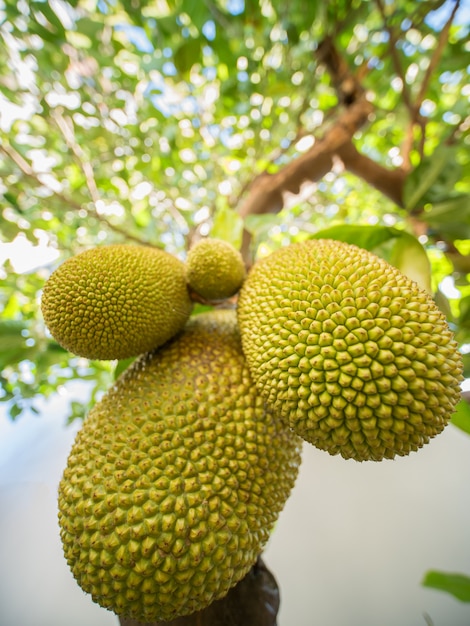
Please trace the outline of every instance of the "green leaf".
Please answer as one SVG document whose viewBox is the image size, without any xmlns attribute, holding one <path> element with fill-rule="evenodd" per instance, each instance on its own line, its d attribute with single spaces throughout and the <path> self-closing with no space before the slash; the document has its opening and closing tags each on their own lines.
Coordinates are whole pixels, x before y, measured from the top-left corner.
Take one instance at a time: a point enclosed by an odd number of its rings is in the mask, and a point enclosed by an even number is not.
<svg viewBox="0 0 470 626">
<path fill-rule="evenodd" d="M 18 404 L 16 403 L 11 405 L 8 411 L 9 416 L 12 420 L 13 421 L 23 412 L 23 408 Z"/>
<path fill-rule="evenodd" d="M 29 359 L 33 356 L 36 351 L 34 348 L 24 347 L 19 347 L 6 350 L 2 350 L 0 353 L 0 370 L 18 363 L 25 360 Z"/>
<path fill-rule="evenodd" d="M 464 378 L 470 378 L 470 354 L 468 353 L 464 353 L 463 355 L 462 353 L 463 367 L 463 372 Z M 466 339 L 470 339 L 470 337 L 464 337 L 464 341 L 460 342 L 463 343 Z"/>
<path fill-rule="evenodd" d="M 243 229 L 243 220 L 235 210 L 225 206 L 218 209 L 215 213 L 212 228 L 210 233 L 211 237 L 221 239 L 230 243 L 237 249 L 240 249 L 242 241 Z"/>
<path fill-rule="evenodd" d="M 331 239 L 350 243 L 371 251 L 381 244 L 395 236 L 396 230 L 388 227 L 382 226 L 352 225 L 345 224 L 335 226 L 319 231 L 313 235 L 313 239 Z"/>
<path fill-rule="evenodd" d="M 414 236 L 404 231 L 400 231 L 394 242 L 388 261 L 405 275 L 412 279 L 423 289 L 432 295 L 431 278 L 431 266 L 425 249 Z"/>
<path fill-rule="evenodd" d="M 49 23 L 53 28 L 57 35 L 64 36 L 64 29 L 62 23 L 54 11 L 51 7 L 48 2 L 35 1 L 33 0 L 30 6 L 32 7 L 46 18 Z"/>
<path fill-rule="evenodd" d="M 169 38 L 171 38 L 178 29 L 177 21 L 175 15 L 167 15 L 169 16 L 159 17 L 158 19 L 156 27 L 161 34 Z"/>
<path fill-rule="evenodd" d="M 463 328 L 470 328 L 470 295 L 464 297 L 459 300 L 459 326 Z"/>
<path fill-rule="evenodd" d="M 214 306 L 206 304 L 199 303 L 195 303 L 191 315 L 194 316 L 213 310 L 214 310 Z"/>
<path fill-rule="evenodd" d="M 212 15 L 206 7 L 206 3 L 199 0 L 183 0 L 182 8 L 190 17 L 193 24 L 195 25 L 199 32 L 201 33 L 202 27 L 207 20 L 211 19 Z"/>
<path fill-rule="evenodd" d="M 453 312 L 449 300 L 439 287 L 433 294 L 433 298 L 438 307 L 445 316 L 448 321 L 454 321 L 455 317 L 454 318 Z"/>
<path fill-rule="evenodd" d="M 455 181 L 453 172 L 456 168 L 455 159 L 455 149 L 451 147 L 441 146 L 429 157 L 424 157 L 420 163 L 408 176 L 405 181 L 404 190 L 404 198 L 405 208 L 409 211 L 415 208 L 419 203 L 424 204 L 422 200 L 439 178 L 444 174 L 449 181 L 448 186 L 448 193 L 451 193 L 456 181 Z"/>
<path fill-rule="evenodd" d="M 84 17 L 77 21 L 76 25 L 78 32 L 87 37 L 91 41 L 100 41 L 102 36 L 103 26 L 100 22 L 95 19 Z"/>
<path fill-rule="evenodd" d="M 73 423 L 72 422 L 77 419 L 83 419 L 87 411 L 87 407 L 81 402 L 76 401 L 72 400 L 70 404 L 70 412 L 67 418 L 67 424 Z"/>
<path fill-rule="evenodd" d="M 454 413 L 451 419 L 451 423 L 466 433 L 470 434 L 470 406 L 466 400 L 461 400 L 457 405 Z"/>
<path fill-rule="evenodd" d="M 123 359 L 118 361 L 114 370 L 114 379 L 116 380 L 132 363 L 135 359 L 135 357 L 130 357 L 132 358 Z"/>
<path fill-rule="evenodd" d="M 432 207 L 423 214 L 425 221 L 431 224 L 445 224 L 449 222 L 460 223 L 470 221 L 470 196 L 462 194 L 433 205 Z"/>
<path fill-rule="evenodd" d="M 199 59 L 201 47 L 199 40 L 192 39 L 190 40 L 184 41 L 174 54 L 174 65 L 181 74 L 186 74 Z"/>
<path fill-rule="evenodd" d="M 446 235 L 456 239 L 465 239 L 470 238 L 470 196 L 462 194 L 433 205 L 430 209 L 426 211 L 421 215 L 421 219 L 427 223 L 432 228 L 439 232 L 440 235 Z"/>
<path fill-rule="evenodd" d="M 24 348 L 25 342 L 25 333 L 27 329 L 27 325 L 24 321 L 18 320 L 6 319 L 4 320 L 0 320 L 0 343 L 2 352 L 12 349 L 20 348 Z"/>
<path fill-rule="evenodd" d="M 449 573 L 431 570 L 426 573 L 422 583 L 423 586 L 435 589 L 449 593 L 463 602 L 470 602 L 470 577 L 459 573 Z"/>
<path fill-rule="evenodd" d="M 8 191 L 6 191 L 3 195 L 4 199 L 13 206 L 15 210 L 21 213 L 22 211 L 20 206 L 18 202 L 17 195 L 12 193 Z"/>
</svg>

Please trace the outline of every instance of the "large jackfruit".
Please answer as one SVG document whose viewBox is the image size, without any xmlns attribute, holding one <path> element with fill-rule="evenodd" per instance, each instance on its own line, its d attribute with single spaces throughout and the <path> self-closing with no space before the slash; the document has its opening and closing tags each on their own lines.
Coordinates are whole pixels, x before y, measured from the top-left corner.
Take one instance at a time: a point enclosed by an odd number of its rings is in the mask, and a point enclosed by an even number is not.
<svg viewBox="0 0 470 626">
<path fill-rule="evenodd" d="M 331 240 L 312 240 L 282 248 L 255 264 L 244 283 L 239 296 L 238 313 L 243 349 L 255 382 L 271 408 L 279 413 L 295 431 L 318 448 L 356 460 L 380 460 L 415 451 L 442 430 L 448 422 L 459 399 L 462 376 L 462 360 L 445 318 L 429 295 L 387 262 L 356 246 Z"/>
<path fill-rule="evenodd" d="M 255 562 L 294 484 L 300 460 L 300 439 L 274 417 L 257 394 L 243 356 L 234 311 L 204 313 L 191 319 L 183 333 L 155 352 L 141 357 L 128 369 L 89 414 L 73 445 L 59 489 L 59 520 L 65 557 L 78 583 L 99 605 L 140 621 L 168 621 L 204 608 L 240 581 Z"/>
<path fill-rule="evenodd" d="M 122 359 L 139 355 L 160 346 L 183 328 L 189 317 L 192 307 L 185 280 L 185 271 L 183 262 L 166 252 L 152 247 L 126 244 L 117 244 L 96 247 L 69 258 L 54 271 L 44 286 L 41 306 L 46 325 L 57 342 L 74 354 L 92 359 Z"/>
</svg>

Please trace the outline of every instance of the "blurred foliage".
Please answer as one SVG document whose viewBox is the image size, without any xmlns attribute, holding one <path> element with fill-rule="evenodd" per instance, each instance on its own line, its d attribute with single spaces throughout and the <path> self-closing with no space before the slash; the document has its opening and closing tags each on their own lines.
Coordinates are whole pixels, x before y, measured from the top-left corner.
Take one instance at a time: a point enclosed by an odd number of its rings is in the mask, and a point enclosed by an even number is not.
<svg viewBox="0 0 470 626">
<path fill-rule="evenodd" d="M 331 37 L 350 71 L 360 82 L 374 108 L 367 125 L 353 137 L 357 149 L 383 167 L 407 171 L 402 206 L 398 206 L 360 178 L 344 170 L 339 162 L 319 182 L 306 185 L 297 196 L 288 195 L 280 214 L 248 215 L 243 226 L 251 232 L 253 254 L 264 255 L 279 246 L 333 229 L 336 238 L 359 242 L 406 270 L 418 267 L 419 281 L 433 293 L 453 325 L 470 374 L 470 251 L 469 82 L 470 54 L 468 8 L 459 7 L 445 37 L 441 36 L 456 1 L 291 0 L 288 4 L 267 0 L 52 0 L 4 0 L 0 2 L 0 176 L 1 229 L 0 342 L 1 397 L 13 418 L 76 378 L 89 380 L 89 397 L 70 405 L 70 418 L 79 417 L 126 364 L 84 361 L 61 350 L 48 334 L 39 313 L 40 290 L 50 272 L 69 255 L 102 243 L 137 241 L 161 247 L 183 258 L 193 233 L 214 234 L 240 245 L 243 224 L 236 211 L 257 174 L 279 172 L 324 135 L 342 106 L 334 80 L 315 54 L 321 41 Z"/>
<path fill-rule="evenodd" d="M 462 602 L 470 602 L 470 577 L 456 573 L 450 573 L 431 570 L 426 573 L 423 582 L 423 586 L 439 590 L 450 594 Z"/>
</svg>

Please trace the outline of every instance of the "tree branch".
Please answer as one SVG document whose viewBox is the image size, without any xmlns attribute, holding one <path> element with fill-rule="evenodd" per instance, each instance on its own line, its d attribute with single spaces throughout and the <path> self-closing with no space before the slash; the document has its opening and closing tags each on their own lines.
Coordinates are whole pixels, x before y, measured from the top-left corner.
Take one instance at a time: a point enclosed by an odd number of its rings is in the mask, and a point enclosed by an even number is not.
<svg viewBox="0 0 470 626">
<path fill-rule="evenodd" d="M 403 187 L 406 176 L 406 172 L 402 168 L 390 169 L 386 168 L 358 151 L 351 141 L 339 147 L 336 152 L 342 161 L 346 169 L 359 177 L 388 197 L 399 206 L 403 207 Z"/>
<path fill-rule="evenodd" d="M 364 98 L 360 99 L 344 111 L 323 138 L 316 142 L 307 152 L 293 160 L 275 174 L 264 173 L 254 179 L 249 189 L 248 196 L 240 207 L 239 212 L 242 217 L 252 214 L 261 214 L 280 211 L 283 205 L 283 194 L 287 192 L 297 194 L 305 181 L 317 181 L 332 169 L 333 157 L 339 147 L 350 141 L 355 132 L 365 123 L 372 110 L 371 104 Z"/>
<path fill-rule="evenodd" d="M 277 213 L 284 207 L 284 193 L 289 192 L 295 194 L 299 193 L 302 183 L 309 181 L 317 181 L 332 169 L 333 163 L 333 157 L 341 146 L 350 142 L 354 134 L 367 120 L 373 106 L 362 96 L 346 109 L 342 113 L 323 138 L 315 142 L 307 152 L 293 160 L 275 174 L 264 173 L 255 178 L 248 189 L 248 194 L 239 209 L 239 213 L 243 219 L 249 215 L 271 213 Z M 250 251 L 251 236 L 245 228 L 241 249 L 241 253 L 248 268 L 252 261 Z"/>
<path fill-rule="evenodd" d="M 332 37 L 326 37 L 318 46 L 316 53 L 317 60 L 326 67 L 330 75 L 338 96 L 340 103 L 349 106 L 363 97 L 364 89 L 361 84 L 356 75 L 351 72 L 349 66 L 342 55 L 338 51 L 335 45 Z"/>
<path fill-rule="evenodd" d="M 60 110 L 56 110 L 56 115 L 52 117 L 58 127 L 64 138 L 68 147 L 74 155 L 85 177 L 86 183 L 92 200 L 95 204 L 100 200 L 100 196 L 94 176 L 93 169 L 90 162 L 86 157 L 83 150 L 76 140 L 72 120 L 69 118 L 65 118 Z"/>
<path fill-rule="evenodd" d="M 383 0 L 376 0 L 376 3 L 382 18 L 385 31 L 389 34 L 390 52 L 395 71 L 402 83 L 402 93 L 404 102 L 408 109 L 409 110 L 412 121 L 415 121 L 416 111 L 412 101 L 410 91 L 406 82 L 406 79 L 398 53 L 397 42 L 393 28 L 390 25 L 387 17 Z"/>
<path fill-rule="evenodd" d="M 417 96 L 415 106 L 418 111 L 425 97 L 429 84 L 431 78 L 435 70 L 439 63 L 448 40 L 449 32 L 457 11 L 460 5 L 460 0 L 457 0 L 451 13 L 440 34 L 437 45 L 434 51 L 421 84 L 419 92 Z"/>
<path fill-rule="evenodd" d="M 86 204 L 82 204 L 67 196 L 61 192 L 53 189 L 41 180 L 41 174 L 35 171 L 29 163 L 10 145 L 4 144 L 0 146 L 0 151 L 4 153 L 19 168 L 23 175 L 35 182 L 37 185 L 47 189 L 50 194 L 62 203 L 65 208 L 70 208 L 76 211 L 84 210 L 90 215 L 107 226 L 111 230 L 121 235 L 126 239 L 144 245 L 153 245 L 152 243 L 133 235 L 126 229 L 110 222 L 98 212 L 95 206 L 90 206 Z"/>
<path fill-rule="evenodd" d="M 0 144 L 0 151 L 4 153 L 8 158 L 12 160 L 25 176 L 36 179 L 38 183 L 42 184 L 38 178 L 39 173 L 35 172 L 29 163 L 25 160 L 21 154 L 17 152 L 14 148 L 9 145 L 5 143 L 6 144 Z"/>
</svg>

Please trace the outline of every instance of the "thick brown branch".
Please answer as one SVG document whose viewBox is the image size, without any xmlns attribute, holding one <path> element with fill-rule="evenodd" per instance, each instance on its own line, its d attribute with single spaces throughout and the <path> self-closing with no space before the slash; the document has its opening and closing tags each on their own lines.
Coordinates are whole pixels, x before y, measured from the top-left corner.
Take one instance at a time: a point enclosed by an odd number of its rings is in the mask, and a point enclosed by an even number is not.
<svg viewBox="0 0 470 626">
<path fill-rule="evenodd" d="M 365 123 L 371 111 L 371 105 L 366 99 L 362 98 L 345 110 L 322 139 L 316 142 L 307 152 L 293 160 L 275 174 L 264 173 L 255 179 L 250 187 L 250 192 L 238 211 L 242 217 L 252 214 L 261 214 L 281 211 L 283 204 L 283 194 L 287 192 L 297 194 L 305 181 L 316 181 L 323 177 L 332 167 L 332 158 L 339 147 L 350 141 L 355 132 Z"/>
<path fill-rule="evenodd" d="M 403 188 L 406 175 L 404 169 L 388 169 L 358 151 L 351 141 L 339 147 L 336 152 L 342 161 L 346 169 L 359 177 L 388 197 L 399 206 L 403 206 Z"/>
<path fill-rule="evenodd" d="M 318 62 L 323 64 L 327 69 L 337 93 L 340 103 L 349 106 L 355 102 L 363 96 L 364 90 L 358 78 L 353 74 L 344 58 L 339 52 L 335 45 L 332 37 L 326 37 L 319 45 L 317 49 L 316 55 Z"/>
</svg>

